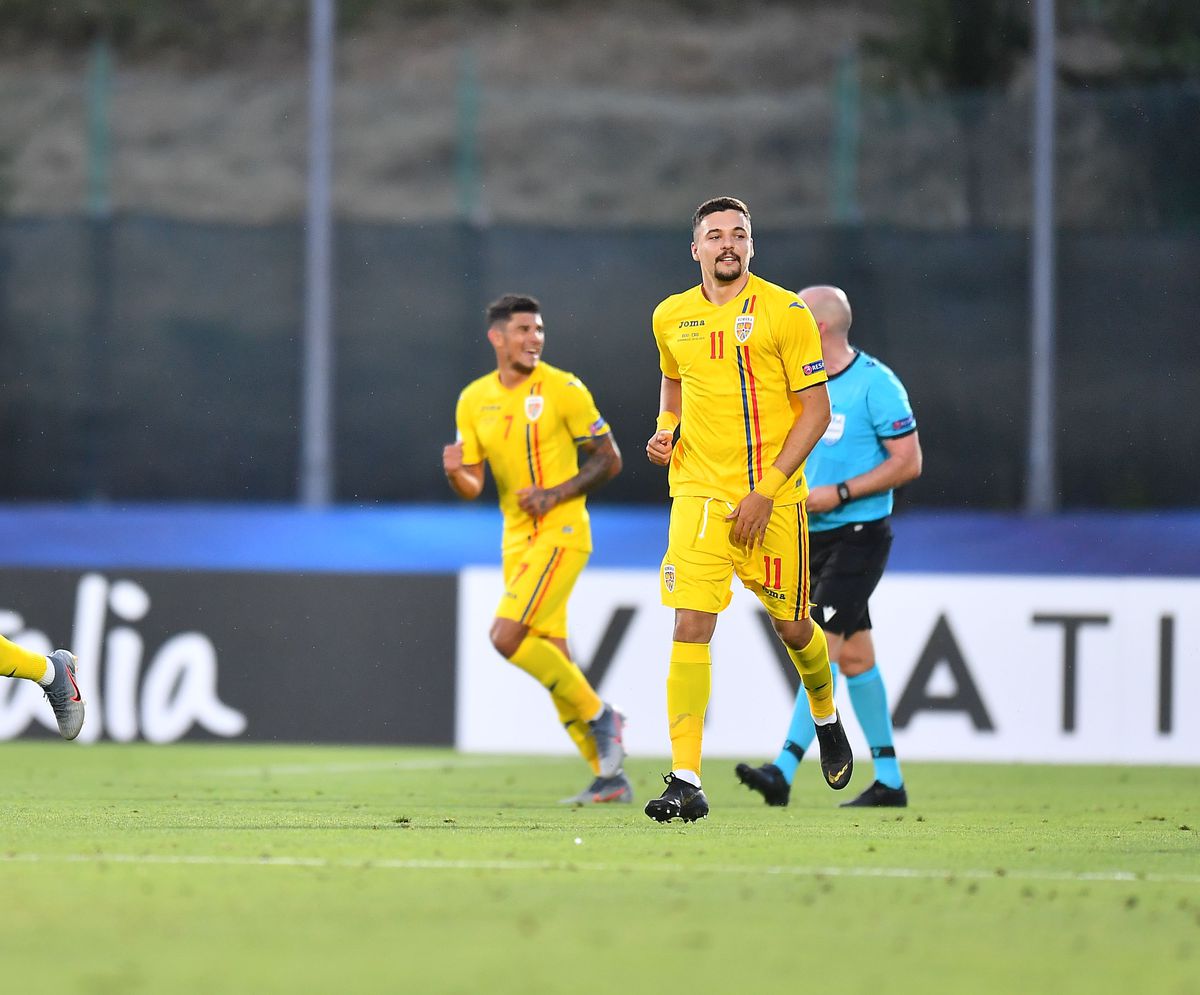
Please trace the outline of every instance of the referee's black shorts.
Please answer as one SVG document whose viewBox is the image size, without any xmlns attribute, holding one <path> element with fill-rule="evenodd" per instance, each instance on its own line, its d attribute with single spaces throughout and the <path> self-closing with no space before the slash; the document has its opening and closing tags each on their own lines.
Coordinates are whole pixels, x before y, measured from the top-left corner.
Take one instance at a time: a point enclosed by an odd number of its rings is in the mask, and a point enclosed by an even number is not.
<svg viewBox="0 0 1200 995">
<path fill-rule="evenodd" d="M 810 572 L 812 583 L 813 619 L 827 632 L 846 637 L 871 628 L 868 602 L 884 571 L 891 548 L 893 535 L 888 517 L 878 520 L 844 525 L 834 529 L 810 532 Z"/>
</svg>

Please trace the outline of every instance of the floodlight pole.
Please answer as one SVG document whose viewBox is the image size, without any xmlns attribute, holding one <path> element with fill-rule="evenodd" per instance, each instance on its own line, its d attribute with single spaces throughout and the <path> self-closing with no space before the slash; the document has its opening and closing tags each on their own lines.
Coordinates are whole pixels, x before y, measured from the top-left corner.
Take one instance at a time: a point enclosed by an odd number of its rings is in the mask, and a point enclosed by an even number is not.
<svg viewBox="0 0 1200 995">
<path fill-rule="evenodd" d="M 1032 206 L 1030 263 L 1031 297 L 1031 398 L 1029 417 L 1029 448 L 1025 508 L 1028 513 L 1047 514 L 1057 510 L 1055 431 L 1055 201 L 1054 197 L 1055 41 L 1055 0 L 1035 0 L 1035 84 L 1033 121 Z"/>
<path fill-rule="evenodd" d="M 334 494 L 332 412 L 333 350 L 332 334 L 331 111 L 333 84 L 333 59 L 335 24 L 335 0 L 310 0 L 309 159 L 307 198 L 303 386 L 301 437 L 300 499 L 305 506 L 327 507 Z"/>
</svg>

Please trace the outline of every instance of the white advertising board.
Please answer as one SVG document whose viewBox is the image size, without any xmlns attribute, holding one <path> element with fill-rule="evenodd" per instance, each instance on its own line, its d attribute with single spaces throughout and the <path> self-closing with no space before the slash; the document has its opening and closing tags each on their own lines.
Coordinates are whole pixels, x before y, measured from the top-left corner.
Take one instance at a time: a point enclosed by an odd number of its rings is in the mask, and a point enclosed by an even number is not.
<svg viewBox="0 0 1200 995">
<path fill-rule="evenodd" d="M 1200 579 L 923 574 L 886 575 L 871 602 L 876 648 L 895 720 L 897 753 L 902 759 L 1200 764 L 1200 725 L 1194 718 L 1200 699 Z M 627 748 L 634 756 L 669 756 L 664 692 L 673 613 L 660 605 L 656 571 L 588 569 L 581 576 L 571 601 L 571 648 L 581 666 L 599 678 L 599 692 L 628 713 Z M 502 589 L 499 569 L 470 568 L 460 574 L 457 668 L 456 745 L 468 751 L 568 754 L 573 750 L 542 688 L 493 650 L 486 635 Z M 781 658 L 757 599 L 738 586 L 732 604 L 721 616 L 713 642 L 712 695 L 706 721 L 705 756 L 771 760 L 785 737 L 792 706 L 786 658 Z M 858 757 L 870 756 L 842 682 L 837 695 Z"/>
</svg>

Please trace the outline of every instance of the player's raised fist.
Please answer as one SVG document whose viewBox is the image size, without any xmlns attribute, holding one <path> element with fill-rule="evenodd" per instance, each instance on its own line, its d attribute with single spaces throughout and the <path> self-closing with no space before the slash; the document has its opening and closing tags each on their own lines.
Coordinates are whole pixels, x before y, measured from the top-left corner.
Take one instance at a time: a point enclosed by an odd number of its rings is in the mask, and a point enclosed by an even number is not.
<svg viewBox="0 0 1200 995">
<path fill-rule="evenodd" d="M 443 451 L 443 464 L 444 472 L 448 474 L 452 473 L 462 468 L 463 464 L 463 444 L 460 440 L 451 444 L 445 445 Z"/>
<path fill-rule="evenodd" d="M 673 445 L 674 432 L 663 430 L 655 433 L 648 441 L 646 449 L 648 460 L 655 465 L 666 466 L 670 464 Z"/>
</svg>

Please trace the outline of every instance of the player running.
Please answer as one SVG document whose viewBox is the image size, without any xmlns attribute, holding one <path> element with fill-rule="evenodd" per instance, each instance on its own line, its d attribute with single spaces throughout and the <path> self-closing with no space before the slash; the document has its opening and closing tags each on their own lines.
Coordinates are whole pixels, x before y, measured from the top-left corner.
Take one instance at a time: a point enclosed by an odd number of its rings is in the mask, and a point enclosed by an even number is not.
<svg viewBox="0 0 1200 995">
<path fill-rule="evenodd" d="M 457 441 L 444 447 L 443 464 L 450 487 L 468 501 L 479 496 L 484 484 L 484 460 L 491 466 L 504 518 L 502 549 L 505 590 L 490 630 L 491 643 L 508 660 L 538 680 L 548 691 L 563 725 L 595 776 L 586 788 L 563 803 L 631 803 L 633 791 L 624 770 L 623 713 L 601 699 L 569 655 L 567 641 L 567 600 L 593 549 L 585 497 L 620 472 L 622 460 L 609 426 L 597 409 L 590 392 L 577 377 L 540 361 L 546 336 L 540 303 L 532 297 L 508 294 L 487 307 L 488 338 L 495 350 L 497 369 L 469 384 L 461 393 L 456 409 Z"/>
</svg>

